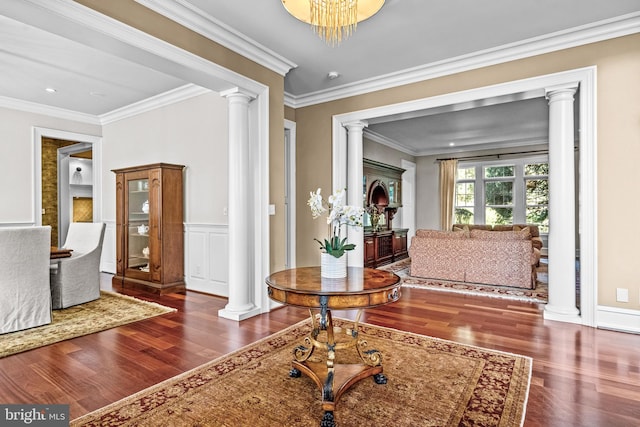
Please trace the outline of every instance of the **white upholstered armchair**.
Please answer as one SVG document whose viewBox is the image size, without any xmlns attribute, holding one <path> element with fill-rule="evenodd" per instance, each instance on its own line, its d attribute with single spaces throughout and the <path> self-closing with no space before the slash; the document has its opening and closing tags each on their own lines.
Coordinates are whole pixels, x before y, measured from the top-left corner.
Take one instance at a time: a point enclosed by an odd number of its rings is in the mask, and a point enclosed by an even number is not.
<svg viewBox="0 0 640 427">
<path fill-rule="evenodd" d="M 49 262 L 51 246 L 51 229 L 48 225 L 38 227 L 12 228 L 0 228 L 0 334 L 26 329 L 51 323 L 51 300 L 49 282 Z"/>
<path fill-rule="evenodd" d="M 52 308 L 57 309 L 65 308 L 100 298 L 100 261 L 105 228 L 105 223 L 70 223 L 64 247 L 73 251 L 71 257 L 59 259 L 56 263 L 52 264 L 50 272 Z"/>
</svg>

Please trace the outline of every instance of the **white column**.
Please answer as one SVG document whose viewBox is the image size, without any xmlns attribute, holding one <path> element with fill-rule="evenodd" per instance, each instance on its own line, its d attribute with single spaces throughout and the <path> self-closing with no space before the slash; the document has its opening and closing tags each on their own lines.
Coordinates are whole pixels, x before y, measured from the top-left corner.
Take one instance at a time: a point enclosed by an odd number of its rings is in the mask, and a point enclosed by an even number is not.
<svg viewBox="0 0 640 427">
<path fill-rule="evenodd" d="M 363 129 L 369 123 L 362 121 L 356 121 L 343 124 L 347 130 L 347 162 L 348 166 L 347 175 L 347 200 L 349 205 L 363 207 Z M 364 234 L 363 227 L 348 227 L 348 242 L 356 245 L 355 249 L 348 252 L 348 265 L 356 267 L 364 267 Z"/>
<path fill-rule="evenodd" d="M 577 83 L 560 87 L 548 88 L 546 94 L 549 105 L 549 163 L 550 167 L 549 184 L 549 218 L 550 230 L 548 244 L 549 266 L 548 276 L 549 284 L 549 298 L 544 313 L 544 319 L 580 323 L 579 311 L 576 307 L 576 294 L 575 290 L 576 276 L 575 266 L 576 246 L 575 200 L 574 133 L 574 95 L 577 89 Z"/>
<path fill-rule="evenodd" d="M 229 238 L 228 255 L 228 302 L 224 309 L 218 311 L 218 315 L 224 318 L 239 321 L 260 313 L 258 309 L 251 298 L 254 292 L 253 273 L 253 222 L 252 214 L 254 210 L 251 203 L 251 196 L 254 192 L 252 185 L 253 172 L 250 165 L 249 120 L 249 104 L 253 97 L 240 89 L 236 88 L 220 94 L 228 99 L 228 135 L 229 139 L 228 150 L 228 234 Z"/>
</svg>

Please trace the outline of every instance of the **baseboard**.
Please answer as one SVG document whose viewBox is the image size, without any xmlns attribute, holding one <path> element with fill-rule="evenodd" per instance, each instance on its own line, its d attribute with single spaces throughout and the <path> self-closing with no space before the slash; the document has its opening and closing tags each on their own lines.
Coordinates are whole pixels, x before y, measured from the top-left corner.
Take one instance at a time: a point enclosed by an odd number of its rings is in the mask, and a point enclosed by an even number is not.
<svg viewBox="0 0 640 427">
<path fill-rule="evenodd" d="M 216 224 L 202 224 L 184 223 L 185 232 L 184 236 L 185 264 L 184 280 L 186 284 L 186 289 L 225 297 L 228 296 L 228 226 Z M 107 225 L 104 238 L 101 265 L 101 272 L 116 274 L 116 262 L 115 257 L 116 249 L 115 240 L 116 230 L 114 221 L 104 221 Z"/>
<path fill-rule="evenodd" d="M 596 312 L 596 326 L 601 329 L 607 329 L 624 332 L 640 334 L 640 310 L 633 310 L 607 306 L 598 305 Z"/>
</svg>

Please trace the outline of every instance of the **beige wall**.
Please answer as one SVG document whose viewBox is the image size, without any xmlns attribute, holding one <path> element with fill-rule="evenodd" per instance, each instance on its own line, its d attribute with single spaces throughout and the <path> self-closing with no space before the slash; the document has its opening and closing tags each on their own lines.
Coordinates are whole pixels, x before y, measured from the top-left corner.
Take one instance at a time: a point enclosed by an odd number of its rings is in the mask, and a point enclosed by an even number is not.
<svg viewBox="0 0 640 427">
<path fill-rule="evenodd" d="M 597 66 L 597 105 L 598 247 L 598 264 L 599 304 L 635 309 L 640 309 L 640 282 L 636 278 L 634 264 L 639 252 L 635 240 L 620 232 L 621 223 L 620 212 L 639 212 L 640 200 L 631 194 L 638 180 L 634 167 L 640 154 L 640 89 L 640 35 L 636 34 L 611 40 L 430 80 L 364 95 L 298 109 L 295 113 L 298 135 L 297 143 L 298 165 L 297 187 L 298 191 L 298 265 L 317 264 L 319 255 L 312 239 L 326 233 L 321 224 L 312 222 L 305 204 L 310 190 L 319 186 L 329 189 L 331 184 L 331 119 L 333 115 L 449 93 L 590 66 Z M 625 287 L 629 289 L 630 302 L 626 304 L 615 303 L 615 287 Z"/>
<path fill-rule="evenodd" d="M 161 162 L 185 165 L 184 174 L 184 219 L 186 223 L 197 224 L 227 224 L 227 218 L 224 214 L 224 207 L 228 206 L 228 172 L 227 149 L 228 145 L 227 100 L 212 92 L 159 108 L 105 125 L 103 131 L 102 181 L 103 185 L 103 220 L 115 222 L 115 175 L 111 170 L 127 167 Z"/>
<path fill-rule="evenodd" d="M 285 106 L 284 111 L 285 119 L 292 121 L 295 121 L 295 109 L 291 108 L 292 107 Z"/>
<path fill-rule="evenodd" d="M 270 248 L 271 258 L 270 267 L 272 271 L 284 268 L 285 249 L 283 237 L 285 233 L 284 212 L 284 77 L 255 63 L 228 49 L 138 4 L 133 0 L 74 0 L 77 2 L 197 55 L 263 84 L 269 87 L 269 115 L 270 197 L 270 203 L 276 206 L 276 215 L 270 217 Z"/>
</svg>

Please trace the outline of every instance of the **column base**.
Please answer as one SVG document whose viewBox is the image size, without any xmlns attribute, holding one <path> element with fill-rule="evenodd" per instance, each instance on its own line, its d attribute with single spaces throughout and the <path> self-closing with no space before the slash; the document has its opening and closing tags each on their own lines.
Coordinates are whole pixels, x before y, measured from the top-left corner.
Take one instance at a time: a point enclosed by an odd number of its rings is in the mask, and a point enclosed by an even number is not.
<svg viewBox="0 0 640 427">
<path fill-rule="evenodd" d="M 543 314 L 543 318 L 546 320 L 550 320 L 559 321 L 563 322 L 570 323 L 582 324 L 582 319 L 579 311 L 577 308 L 573 307 L 551 306 L 547 304 L 545 307 Z"/>
<path fill-rule="evenodd" d="M 231 310 L 225 307 L 225 308 L 218 311 L 218 315 L 219 317 L 237 321 L 241 321 L 254 316 L 261 314 L 261 311 L 259 307 L 252 306 L 251 308 L 244 310 Z"/>
</svg>

